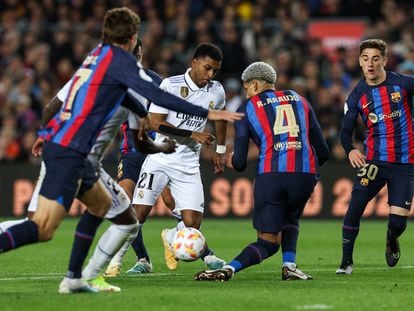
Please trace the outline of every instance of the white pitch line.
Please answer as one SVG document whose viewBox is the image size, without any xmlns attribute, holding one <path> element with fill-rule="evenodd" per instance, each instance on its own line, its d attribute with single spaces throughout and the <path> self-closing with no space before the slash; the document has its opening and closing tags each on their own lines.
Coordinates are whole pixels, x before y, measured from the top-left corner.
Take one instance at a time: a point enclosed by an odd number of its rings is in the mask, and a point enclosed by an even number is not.
<svg viewBox="0 0 414 311">
<path fill-rule="evenodd" d="M 30 273 L 28 274 L 21 274 L 17 276 L 4 277 L 0 277 L 0 281 L 30 280 L 51 280 L 65 277 L 63 273 L 46 273 L 41 275 L 37 274 Z M 192 276 L 194 273 L 170 273 L 154 273 L 146 274 L 138 276 L 129 276 L 125 275 L 121 277 L 128 279 L 131 278 L 142 278 L 153 277 L 166 276 L 170 277 L 181 276 Z M 393 269 L 391 270 L 406 269 L 414 269 L 414 266 L 410 265 L 405 266 L 391 268 L 389 267 L 358 267 L 354 270 L 358 271 L 361 270 L 365 271 L 370 270 L 388 270 Z M 325 272 L 336 271 L 333 269 L 323 268 L 325 269 L 306 269 L 306 271 L 315 272 Z M 264 273 L 268 274 L 272 272 L 268 270 L 264 270 L 260 271 L 255 271 L 255 273 L 264 274 Z"/>
</svg>

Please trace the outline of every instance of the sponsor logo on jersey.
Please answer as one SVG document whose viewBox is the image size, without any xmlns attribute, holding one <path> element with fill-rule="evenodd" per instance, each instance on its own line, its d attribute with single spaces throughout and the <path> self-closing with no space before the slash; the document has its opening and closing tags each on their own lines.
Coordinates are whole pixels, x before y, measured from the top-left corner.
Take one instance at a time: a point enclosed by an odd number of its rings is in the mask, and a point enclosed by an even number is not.
<svg viewBox="0 0 414 311">
<path fill-rule="evenodd" d="M 188 87 L 184 86 L 181 86 L 180 91 L 180 93 L 181 97 L 185 98 L 189 95 L 189 91 Z"/>
<path fill-rule="evenodd" d="M 362 109 L 364 109 L 369 106 L 372 102 L 373 101 L 368 102 L 367 104 L 363 104 L 362 107 Z"/>
<path fill-rule="evenodd" d="M 402 111 L 400 110 L 395 110 L 390 113 L 386 114 L 379 114 L 377 115 L 373 113 L 371 113 L 368 115 L 368 119 L 373 123 L 378 123 L 376 122 L 381 121 L 398 118 L 402 116 Z"/>
<path fill-rule="evenodd" d="M 289 150 L 301 150 L 302 148 L 302 143 L 299 141 L 292 141 L 288 142 L 278 142 L 274 144 L 274 148 L 276 151 Z"/>
<path fill-rule="evenodd" d="M 391 98 L 392 102 L 397 103 L 401 100 L 401 96 L 400 92 L 395 92 L 390 94 L 391 96 Z"/>
<path fill-rule="evenodd" d="M 215 105 L 214 106 L 214 101 L 210 101 L 209 105 L 209 109 L 214 109 Z"/>
<path fill-rule="evenodd" d="M 363 186 L 368 186 L 369 182 L 369 179 L 367 178 L 361 178 L 360 184 Z"/>
</svg>

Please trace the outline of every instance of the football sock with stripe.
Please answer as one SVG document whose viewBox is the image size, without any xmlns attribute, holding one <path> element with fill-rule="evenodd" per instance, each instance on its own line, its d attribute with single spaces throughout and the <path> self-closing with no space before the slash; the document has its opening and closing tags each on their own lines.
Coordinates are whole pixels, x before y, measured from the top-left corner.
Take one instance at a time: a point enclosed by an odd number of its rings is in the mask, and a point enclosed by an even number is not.
<svg viewBox="0 0 414 311">
<path fill-rule="evenodd" d="M 138 227 L 136 224 L 128 225 L 120 225 L 112 224 L 104 233 L 99 240 L 97 247 L 95 249 L 93 256 L 92 256 L 82 274 L 85 279 L 92 279 L 97 277 L 101 272 L 104 267 L 108 264 L 111 259 L 124 244 L 127 239 L 132 235 L 133 233 L 135 237 Z"/>
<path fill-rule="evenodd" d="M 275 254 L 278 250 L 280 245 L 275 243 L 274 243 L 258 238 L 256 242 L 250 244 L 242 250 L 243 251 L 228 264 L 228 265 L 232 266 L 235 270 L 237 272 L 248 267 L 253 265 L 258 264 L 265 259 Z"/>
<path fill-rule="evenodd" d="M 67 277 L 72 278 L 81 278 L 82 274 L 81 272 L 83 263 L 88 254 L 89 249 L 92 243 L 97 230 L 103 219 L 99 217 L 95 216 L 91 214 L 86 210 L 83 214 L 78 224 L 75 232 L 75 236 L 72 248 L 71 253 L 69 264 L 69 268 L 67 273 Z"/>
<path fill-rule="evenodd" d="M 26 245 L 36 243 L 38 240 L 38 227 L 36 223 L 31 220 L 28 220 L 21 223 L 8 228 L 4 233 L 0 234 L 0 253 L 4 252 Z"/>
</svg>

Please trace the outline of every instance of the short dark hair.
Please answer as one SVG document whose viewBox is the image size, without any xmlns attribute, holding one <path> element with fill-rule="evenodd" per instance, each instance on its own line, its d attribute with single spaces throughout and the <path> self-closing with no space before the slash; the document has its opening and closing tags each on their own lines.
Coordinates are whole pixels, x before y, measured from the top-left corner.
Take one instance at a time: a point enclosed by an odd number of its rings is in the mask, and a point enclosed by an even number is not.
<svg viewBox="0 0 414 311">
<path fill-rule="evenodd" d="M 212 59 L 221 62 L 223 57 L 223 55 L 221 49 L 217 46 L 211 43 L 200 43 L 196 48 L 193 55 L 193 59 L 195 59 L 199 57 L 204 57 L 208 56 Z"/>
<path fill-rule="evenodd" d="M 139 37 L 137 40 L 137 43 L 132 53 L 134 56 L 138 58 L 139 49 L 142 48 L 142 41 Z"/>
<path fill-rule="evenodd" d="M 369 39 L 362 41 L 359 46 L 359 52 L 361 56 L 363 50 L 367 48 L 371 48 L 378 49 L 383 57 L 386 57 L 388 52 L 388 50 L 387 43 L 384 41 L 380 39 Z"/>
<path fill-rule="evenodd" d="M 104 23 L 103 27 L 102 36 L 103 43 L 108 44 L 116 43 L 119 44 L 126 44 L 131 39 L 133 35 L 137 34 L 140 26 L 140 17 L 136 13 L 125 7 L 120 8 L 115 8 L 107 11 L 104 19 Z"/>
</svg>

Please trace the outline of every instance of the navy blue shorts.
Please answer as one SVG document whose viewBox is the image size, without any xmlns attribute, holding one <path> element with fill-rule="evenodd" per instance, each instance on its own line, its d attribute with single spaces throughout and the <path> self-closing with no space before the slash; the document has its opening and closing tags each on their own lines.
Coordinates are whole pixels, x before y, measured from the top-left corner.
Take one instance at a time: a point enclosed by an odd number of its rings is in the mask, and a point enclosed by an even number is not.
<svg viewBox="0 0 414 311">
<path fill-rule="evenodd" d="M 360 202 L 368 202 L 377 195 L 380 190 L 386 185 L 388 190 L 388 204 L 391 206 L 396 206 L 410 210 L 411 204 L 413 198 L 414 182 L 414 165 L 410 164 L 401 164 L 376 161 L 375 162 L 367 161 L 366 165 L 358 171 L 353 187 L 352 197 L 357 196 Z"/>
<path fill-rule="evenodd" d="M 256 230 L 260 232 L 276 234 L 281 231 L 284 225 L 288 222 L 293 222 L 297 220 L 301 217 L 304 208 L 313 191 L 317 181 L 316 175 L 304 173 L 278 173 L 274 172 L 259 175 L 256 177 L 254 191 L 254 199 L 255 201 L 253 215 L 253 225 Z"/>
<path fill-rule="evenodd" d="M 85 169 L 84 173 L 82 177 L 82 181 L 81 185 L 79 189 L 78 196 L 83 194 L 91 188 L 99 179 L 99 174 L 88 159 L 86 157 L 85 162 Z"/>
<path fill-rule="evenodd" d="M 137 183 L 142 165 L 145 160 L 146 156 L 145 154 L 134 152 L 130 152 L 122 155 L 118 166 L 117 181 L 118 182 L 125 179 L 129 179 Z"/>
<path fill-rule="evenodd" d="M 76 196 L 81 185 L 82 178 L 86 170 L 85 159 L 86 155 L 69 148 L 48 141 L 45 145 L 43 153 L 43 159 L 46 169 L 46 173 L 39 194 L 51 200 L 55 200 L 60 204 L 68 211 L 71 206 L 73 201 Z"/>
</svg>

